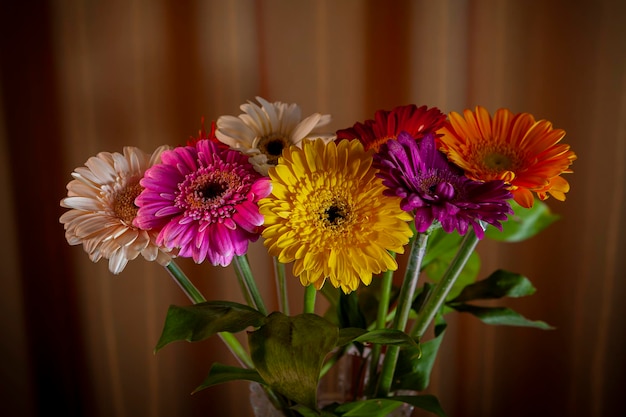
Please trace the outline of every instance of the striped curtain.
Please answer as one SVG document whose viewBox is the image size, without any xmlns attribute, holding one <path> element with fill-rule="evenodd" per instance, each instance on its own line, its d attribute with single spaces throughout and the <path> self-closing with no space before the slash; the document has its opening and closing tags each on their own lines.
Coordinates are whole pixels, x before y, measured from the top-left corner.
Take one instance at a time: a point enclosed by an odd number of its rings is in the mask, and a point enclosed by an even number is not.
<svg viewBox="0 0 626 417">
<path fill-rule="evenodd" d="M 538 237 L 519 244 L 479 244 L 485 274 L 499 267 L 527 275 L 539 290 L 534 296 L 509 303 L 529 318 L 545 320 L 557 329 L 492 328 L 463 315 L 451 320 L 429 391 L 438 396 L 450 417 L 587 416 L 619 415 L 623 409 L 623 391 L 626 384 L 626 287 L 624 193 L 626 186 L 626 3 L 617 1 L 513 0 L 367 0 L 226 0 L 222 1 L 112 0 L 50 0 L 37 2 L 4 2 L 0 7 L 0 189 L 1 239 L 0 321 L 3 338 L 0 350 L 0 405 L 7 415 L 28 417 L 53 415 L 102 417 L 251 416 L 247 383 L 233 382 L 190 395 L 207 374 L 211 361 L 236 364 L 218 338 L 195 344 L 175 343 L 153 355 L 168 305 L 189 303 L 162 267 L 139 260 L 131 263 L 119 277 L 109 274 L 106 262 L 91 263 L 80 247 L 69 247 L 64 238 L 59 205 L 72 170 L 100 151 L 118 152 L 127 144 L 151 151 L 161 144 L 179 145 L 198 132 L 202 116 L 211 121 L 223 114 L 239 114 L 239 105 L 259 95 L 269 100 L 298 103 L 306 114 L 319 112 L 333 115 L 332 129 L 340 129 L 372 117 L 375 111 L 409 103 L 439 107 L 445 113 L 481 105 L 493 111 L 501 106 L 547 119 L 568 132 L 565 140 L 578 155 L 567 202 L 547 201 L 560 220 Z M 232 269 L 179 261 L 207 298 L 242 301 Z M 259 242 L 251 246 L 250 259 L 256 272 L 271 283 L 272 266 Z M 275 304 L 269 284 L 260 290 Z"/>
</svg>

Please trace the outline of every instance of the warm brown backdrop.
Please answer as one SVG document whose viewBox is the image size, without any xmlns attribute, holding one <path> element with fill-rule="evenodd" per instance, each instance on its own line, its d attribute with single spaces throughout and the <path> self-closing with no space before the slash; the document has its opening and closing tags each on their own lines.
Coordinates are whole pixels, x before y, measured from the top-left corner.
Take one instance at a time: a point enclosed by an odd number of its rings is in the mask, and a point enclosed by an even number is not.
<svg viewBox="0 0 626 417">
<path fill-rule="evenodd" d="M 530 276 L 538 289 L 537 295 L 511 304 L 531 318 L 544 319 L 558 328 L 553 331 L 488 327 L 467 318 L 452 321 L 432 386 L 451 417 L 580 416 L 623 416 L 626 379 L 624 202 L 626 142 L 626 5 L 623 1 L 522 0 L 358 1 L 271 1 L 61 0 L 32 2 L 3 1 L 0 11 L 0 144 L 1 228 L 0 331 L 0 411 L 7 416 L 147 417 L 249 415 L 246 383 L 230 383 L 192 396 L 188 395 L 205 376 L 210 360 L 230 361 L 219 339 L 193 345 L 181 343 L 152 354 L 168 304 L 187 302 L 162 268 L 142 261 L 133 262 L 118 278 L 109 274 L 105 263 L 92 264 L 80 248 L 67 246 L 58 219 L 70 172 L 98 151 L 120 151 L 125 144 L 151 150 L 164 143 L 179 145 L 199 129 L 200 118 L 239 113 L 238 105 L 257 96 L 300 104 L 305 114 L 317 111 L 334 115 L 333 129 L 373 116 L 375 110 L 411 103 L 437 106 L 445 112 L 481 105 L 531 112 L 568 131 L 566 139 L 578 154 L 567 203 L 549 202 L 562 219 L 539 237 L 519 245 L 480 244 L 486 272 L 499 265 Z M 238 298 L 238 289 L 231 279 L 231 270 L 181 263 L 209 299 Z M 271 271 L 260 245 L 253 246 L 251 257 L 257 271 Z"/>
</svg>

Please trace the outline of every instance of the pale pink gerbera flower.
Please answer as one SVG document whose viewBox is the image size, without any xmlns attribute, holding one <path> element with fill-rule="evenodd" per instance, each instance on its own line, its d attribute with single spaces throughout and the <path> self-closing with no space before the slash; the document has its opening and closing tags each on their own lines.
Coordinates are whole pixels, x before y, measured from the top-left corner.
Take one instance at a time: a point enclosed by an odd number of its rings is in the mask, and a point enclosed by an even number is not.
<svg viewBox="0 0 626 417">
<path fill-rule="evenodd" d="M 163 153 L 162 162 L 148 169 L 140 184 L 145 188 L 136 200 L 139 209 L 135 224 L 141 228 L 159 230 L 157 242 L 169 248 L 179 248 L 178 257 L 192 257 L 197 264 L 207 259 L 214 265 L 228 266 L 235 255 L 246 254 L 249 242 L 258 239 L 260 227 L 263 223 L 263 217 L 259 212 L 257 201 L 270 193 L 269 179 L 262 176 L 253 169 L 244 154 L 227 148 L 223 149 L 210 140 L 200 140 L 193 146 L 179 147 Z"/>
<path fill-rule="evenodd" d="M 296 104 L 288 104 L 280 102 L 271 103 L 260 97 L 256 97 L 261 106 L 251 102 L 241 105 L 240 109 L 244 112 L 237 117 L 228 115 L 220 116 L 217 121 L 216 138 L 225 144 L 248 155 L 255 170 L 263 175 L 267 176 L 269 168 L 276 165 L 284 149 L 292 145 L 300 146 L 301 141 L 306 138 L 314 139 L 321 138 L 326 142 L 334 140 L 335 134 L 325 133 L 320 129 L 329 124 L 332 116 L 315 113 L 302 120 L 300 107 Z"/>
<path fill-rule="evenodd" d="M 156 233 L 137 228 L 132 224 L 138 209 L 133 202 L 142 190 L 140 182 L 145 170 L 160 160 L 160 155 L 168 146 L 161 146 L 151 156 L 134 147 L 124 147 L 123 154 L 117 153 L 102 152 L 87 160 L 84 167 L 76 168 L 72 175 L 74 179 L 67 184 L 68 195 L 60 203 L 62 207 L 71 209 L 60 216 L 60 222 L 64 224 L 66 239 L 70 245 L 82 245 L 92 261 L 96 262 L 102 258 L 109 259 L 109 271 L 118 275 L 125 267 L 129 260 L 133 260 L 140 254 L 149 261 L 156 261 L 162 265 L 167 265 L 172 258 L 168 251 L 156 244 Z"/>
</svg>

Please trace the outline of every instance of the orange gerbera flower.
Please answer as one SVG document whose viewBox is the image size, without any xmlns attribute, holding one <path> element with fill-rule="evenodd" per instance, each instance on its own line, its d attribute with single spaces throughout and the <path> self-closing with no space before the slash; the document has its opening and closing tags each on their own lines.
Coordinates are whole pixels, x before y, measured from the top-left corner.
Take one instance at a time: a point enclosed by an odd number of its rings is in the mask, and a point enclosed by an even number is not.
<svg viewBox="0 0 626 417">
<path fill-rule="evenodd" d="M 498 109 L 492 118 L 485 108 L 477 106 L 474 112 L 465 109 L 463 115 L 451 111 L 447 124 L 437 133 L 443 134 L 438 138 L 441 151 L 445 152 L 449 159 L 464 170 L 467 176 L 475 180 L 486 181 L 499 179 L 507 183 L 515 201 L 523 207 L 531 207 L 534 201 L 533 192 L 542 200 L 548 199 L 548 194 L 563 202 L 570 187 L 567 181 L 560 176 L 563 173 L 571 173 L 570 166 L 577 157 L 568 144 L 559 143 L 565 135 L 565 130 L 554 129 L 549 121 L 543 120 L 536 121 L 532 115 L 527 113 L 514 114 L 507 109 Z"/>
</svg>

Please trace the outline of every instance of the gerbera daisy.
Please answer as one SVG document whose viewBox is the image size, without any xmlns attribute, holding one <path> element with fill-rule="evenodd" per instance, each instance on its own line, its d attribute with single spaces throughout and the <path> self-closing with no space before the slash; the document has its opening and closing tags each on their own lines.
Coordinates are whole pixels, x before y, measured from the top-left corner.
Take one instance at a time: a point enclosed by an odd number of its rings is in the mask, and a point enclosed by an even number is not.
<svg viewBox="0 0 626 417">
<path fill-rule="evenodd" d="M 524 207 L 531 207 L 534 201 L 533 192 L 542 200 L 548 199 L 548 194 L 561 201 L 565 200 L 565 195 L 569 190 L 569 183 L 559 175 L 563 173 L 571 173 L 570 166 L 577 157 L 567 144 L 559 143 L 565 135 L 565 131 L 553 128 L 551 123 L 545 120 L 536 121 L 532 115 L 527 113 L 514 114 L 506 108 L 497 110 L 493 118 L 485 108 L 478 106 L 475 111 L 465 110 L 463 115 L 453 112 L 449 115 L 449 123 L 439 132 L 443 135 L 438 138 L 441 150 L 471 178 L 483 181 L 498 179 L 505 181 L 508 185 L 516 202 Z"/>
<path fill-rule="evenodd" d="M 220 148 L 228 148 L 228 146 L 218 140 L 215 134 L 216 130 L 216 125 L 215 121 L 211 122 L 211 127 L 209 132 L 206 131 L 205 126 L 205 119 L 203 116 L 201 119 L 201 128 L 198 132 L 198 136 L 191 136 L 187 141 L 186 146 L 195 146 L 198 141 L 205 140 L 209 140 L 219 145 Z"/>
<path fill-rule="evenodd" d="M 314 141 L 304 141 L 301 149 L 294 146 L 285 151 L 277 166 L 268 170 L 272 183 L 272 194 L 259 202 L 260 212 L 265 216 L 264 243 L 271 255 L 276 256 L 281 263 L 294 262 L 293 272 L 305 286 L 312 284 L 319 290 L 328 278 L 334 287 L 340 287 L 347 293 L 357 289 L 360 281 L 369 286 L 373 274 L 397 269 L 397 263 L 388 251 L 402 253 L 412 234 L 408 223 L 413 217 L 400 208 L 400 198 L 382 196 L 384 188 L 381 180 L 375 176 L 376 171 L 372 166 L 372 151 L 367 152 L 359 141 L 345 140 L 327 143 L 319 139 Z"/>
<path fill-rule="evenodd" d="M 299 145 L 304 138 L 322 138 L 326 141 L 334 140 L 334 135 L 321 132 L 321 128 L 329 124 L 331 120 L 331 115 L 313 114 L 305 119 L 301 119 L 301 108 L 296 104 L 288 104 L 280 102 L 271 103 L 260 97 L 256 97 L 261 106 L 251 102 L 241 105 L 240 108 L 244 113 L 236 117 L 228 115 L 220 116 L 217 121 L 216 135 L 219 140 L 232 148 L 245 153 L 250 157 L 250 161 L 256 170 L 263 175 L 267 175 L 269 167 L 276 165 L 282 150 L 292 145 Z"/>
<path fill-rule="evenodd" d="M 244 154 L 230 149 L 220 149 L 217 144 L 207 140 L 201 140 L 194 146 L 179 147 L 163 153 L 162 162 L 147 170 L 141 182 L 144 189 L 135 201 L 139 208 L 135 224 L 144 229 L 159 230 L 157 242 L 169 248 L 179 248 L 178 257 L 192 257 L 197 264 L 207 259 L 214 265 L 228 266 L 235 255 L 246 254 L 249 242 L 258 239 L 258 228 L 263 224 L 263 217 L 259 214 L 257 200 L 268 195 L 270 189 L 269 180 L 255 172 Z"/>
<path fill-rule="evenodd" d="M 444 230 L 449 233 L 455 229 L 464 236 L 470 224 L 479 238 L 484 237 L 484 231 L 478 221 L 483 221 L 501 229 L 500 221 L 507 219 L 507 213 L 513 213 L 507 200 L 512 197 L 503 181 L 498 180 L 485 182 L 473 181 L 463 175 L 462 171 L 448 162 L 443 153 L 437 150 L 433 136 L 429 135 L 418 141 L 407 133 L 401 133 L 397 140 L 391 140 L 382 145 L 380 153 L 375 155 L 375 166 L 380 168 L 379 176 L 387 188 L 383 194 L 402 198 L 401 207 L 407 211 L 414 211 L 416 231 L 425 232 L 435 220 L 439 222 Z"/>
<path fill-rule="evenodd" d="M 366 150 L 373 149 L 378 152 L 381 145 L 390 139 L 396 139 L 401 132 L 407 132 L 416 139 L 418 139 L 428 134 L 433 134 L 442 127 L 447 117 L 437 108 L 432 108 L 428 109 L 427 106 L 418 107 L 413 105 L 399 106 L 390 111 L 382 110 L 376 111 L 374 119 L 367 120 L 363 123 L 356 123 L 353 127 L 337 131 L 337 140 L 358 138 L 364 145 Z"/>
<path fill-rule="evenodd" d="M 109 259 L 109 271 L 118 275 L 125 267 L 129 260 L 133 260 L 140 254 L 149 261 L 156 261 L 165 266 L 170 262 L 171 257 L 167 250 L 156 243 L 156 233 L 139 229 L 132 224 L 137 212 L 137 207 L 134 203 L 135 198 L 141 191 L 140 181 L 146 169 L 158 162 L 162 153 L 167 147 L 162 145 L 151 156 L 134 147 L 124 147 L 123 154 L 117 153 L 102 152 L 87 160 L 84 167 L 76 168 L 72 175 L 74 179 L 67 184 L 68 196 L 60 202 L 60 206 L 71 209 L 60 216 L 60 222 L 64 225 L 66 239 L 70 245 L 82 244 L 92 261 L 96 262 L 102 258 Z"/>
</svg>

